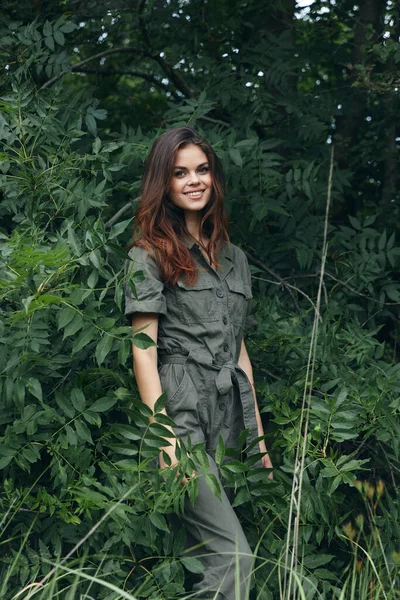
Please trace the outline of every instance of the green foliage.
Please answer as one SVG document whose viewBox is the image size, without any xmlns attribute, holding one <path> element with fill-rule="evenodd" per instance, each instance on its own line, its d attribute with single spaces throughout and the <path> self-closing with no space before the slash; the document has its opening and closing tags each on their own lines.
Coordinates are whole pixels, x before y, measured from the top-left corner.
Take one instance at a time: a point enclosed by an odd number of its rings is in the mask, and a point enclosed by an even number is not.
<svg viewBox="0 0 400 600">
<path fill-rule="evenodd" d="M 3 25 L 0 50 L 8 66 L 2 76 L 7 89 L 0 100 L 0 301 L 0 467 L 4 483 L 0 499 L 2 519 L 0 596 L 8 599 L 27 584 L 40 581 L 88 534 L 84 542 L 37 596 L 74 598 L 83 595 L 109 600 L 123 596 L 113 586 L 142 599 L 178 598 L 202 566 L 184 551 L 183 536 L 170 532 L 168 514 L 181 511 L 185 492 L 193 502 L 198 489 L 195 476 L 184 489 L 179 479 L 198 465 L 207 471 L 207 458 L 202 447 L 191 448 L 190 460 L 181 448 L 181 474 L 173 469 L 160 474 L 154 463 L 171 421 L 160 413 L 149 426 L 149 410 L 140 402 L 132 375 L 130 344 L 146 347 L 152 343 L 145 330 L 132 333 L 122 314 L 123 285 L 134 288 L 142 273 L 122 270 L 132 227 L 131 213 L 111 218 L 123 205 L 135 204 L 143 162 L 158 127 L 189 122 L 204 132 L 225 165 L 232 238 L 248 251 L 253 275 L 256 325 L 246 334 L 275 470 L 273 483 L 256 463 L 260 455 L 245 458 L 219 441 L 215 457 L 253 549 L 257 549 L 254 598 L 270 600 L 279 596 L 303 390 L 311 391 L 302 505 L 299 514 L 299 590 L 305 598 L 366 598 L 372 588 L 374 598 L 396 598 L 399 529 L 398 502 L 400 384 L 398 357 L 400 288 L 397 203 L 384 201 L 377 188 L 390 165 L 375 154 L 384 143 L 363 121 L 354 151 L 347 148 L 337 102 L 352 106 L 357 98 L 355 90 L 367 86 L 377 131 L 386 100 L 373 85 L 387 85 L 396 48 L 372 42 L 356 77 L 347 66 L 352 85 L 339 94 L 342 64 L 347 63 L 353 34 L 343 2 L 338 2 L 334 20 L 319 11 L 324 2 L 314 2 L 309 19 L 297 20 L 296 33 L 282 4 L 268 8 L 267 24 L 259 26 L 266 9 L 258 3 L 209 3 L 199 19 L 200 2 L 142 5 L 142 15 L 129 8 L 109 15 L 100 1 L 86 21 L 71 11 L 71 22 L 50 6 L 46 17 L 31 18 L 30 7 L 22 3 L 20 14 Z M 328 168 L 327 136 L 333 132 L 332 121 L 338 130 L 325 277 L 313 385 L 305 381 L 320 264 Z M 78 74 L 81 59 L 128 44 L 137 56 L 136 74 L 110 75 L 118 87 L 92 79 L 93 73 Z M 107 54 L 107 69 L 123 70 L 119 62 L 130 53 Z M 211 472 L 206 481 L 218 496 L 221 488 Z M 104 45 L 99 39 L 103 26 L 109 35 Z M 318 76 L 325 95 L 315 93 Z M 166 404 L 163 395 L 157 403 L 156 413 Z"/>
</svg>

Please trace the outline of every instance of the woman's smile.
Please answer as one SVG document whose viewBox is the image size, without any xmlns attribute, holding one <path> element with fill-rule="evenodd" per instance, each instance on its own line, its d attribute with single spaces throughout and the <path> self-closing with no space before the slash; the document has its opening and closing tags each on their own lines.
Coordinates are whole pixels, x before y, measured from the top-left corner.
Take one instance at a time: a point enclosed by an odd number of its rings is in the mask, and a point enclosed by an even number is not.
<svg viewBox="0 0 400 600">
<path fill-rule="evenodd" d="M 200 198 L 205 190 L 205 188 L 202 189 L 185 192 L 184 193 L 184 194 L 192 198 Z"/>
</svg>

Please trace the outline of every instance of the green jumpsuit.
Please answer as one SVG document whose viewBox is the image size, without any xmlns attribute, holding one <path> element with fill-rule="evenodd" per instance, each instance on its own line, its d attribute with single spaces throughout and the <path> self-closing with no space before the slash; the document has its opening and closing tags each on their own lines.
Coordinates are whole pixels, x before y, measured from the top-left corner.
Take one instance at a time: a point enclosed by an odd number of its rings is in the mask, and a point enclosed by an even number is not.
<svg viewBox="0 0 400 600">
<path fill-rule="evenodd" d="M 192 444 L 203 442 L 209 458 L 211 469 L 218 478 L 218 471 L 212 456 L 221 432 L 226 446 L 237 446 L 239 433 L 246 427 L 250 431 L 247 440 L 249 444 L 258 436 L 253 391 L 247 376 L 237 363 L 239 357 L 245 323 L 251 304 L 251 277 L 246 257 L 243 251 L 232 244 L 224 243 L 218 258 L 218 269 L 210 266 L 195 241 L 187 240 L 187 245 L 198 266 L 198 280 L 192 287 L 182 279 L 174 286 L 167 286 L 161 281 L 159 268 L 154 258 L 141 247 L 133 247 L 129 253 L 134 262 L 133 271 L 144 271 L 145 279 L 140 283 L 135 282 L 137 299 L 126 286 L 125 313 L 128 317 L 134 313 L 159 313 L 158 342 L 159 373 L 162 387 L 168 397 L 166 412 L 176 422 L 175 433 L 185 441 L 189 435 Z M 236 600 L 235 587 L 235 552 L 239 555 L 240 575 L 240 598 L 244 600 L 252 565 L 252 554 L 240 524 L 224 490 L 220 501 L 208 487 L 203 478 L 199 476 L 199 493 L 193 506 L 187 498 L 183 519 L 187 533 L 194 544 L 202 544 L 202 560 L 205 566 L 202 579 L 194 588 L 203 594 L 201 598 L 217 598 L 221 600 Z M 127 261 L 126 270 L 131 266 Z M 254 452 L 259 452 L 255 444 Z"/>
</svg>

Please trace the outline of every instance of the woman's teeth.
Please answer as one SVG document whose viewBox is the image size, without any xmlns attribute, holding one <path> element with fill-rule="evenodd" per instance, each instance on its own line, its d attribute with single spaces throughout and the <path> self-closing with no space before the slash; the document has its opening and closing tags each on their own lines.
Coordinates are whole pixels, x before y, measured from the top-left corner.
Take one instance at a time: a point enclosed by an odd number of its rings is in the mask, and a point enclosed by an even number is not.
<svg viewBox="0 0 400 600">
<path fill-rule="evenodd" d="M 196 198 L 202 195 L 202 194 L 204 190 L 199 190 L 201 191 L 192 192 L 188 192 L 184 194 L 186 195 L 190 196 L 188 197 Z"/>
</svg>

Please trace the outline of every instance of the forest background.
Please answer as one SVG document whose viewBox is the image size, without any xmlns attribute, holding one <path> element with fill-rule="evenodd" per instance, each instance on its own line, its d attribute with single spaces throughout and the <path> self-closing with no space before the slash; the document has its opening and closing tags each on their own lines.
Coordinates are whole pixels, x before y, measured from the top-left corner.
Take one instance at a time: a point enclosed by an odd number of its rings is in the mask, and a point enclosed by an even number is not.
<svg viewBox="0 0 400 600">
<path fill-rule="evenodd" d="M 184 551 L 182 537 L 170 534 L 166 515 L 180 508 L 184 492 L 172 475 L 163 480 L 152 463 L 164 434 L 162 415 L 148 428 L 148 414 L 138 398 L 132 373 L 130 346 L 149 344 L 144 331 L 133 335 L 123 316 L 123 286 L 133 286 L 141 274 L 132 272 L 127 283 L 122 270 L 132 229 L 143 161 L 156 135 L 177 124 L 192 124 L 208 137 L 226 170 L 231 240 L 247 251 L 253 276 L 254 326 L 245 334 L 255 370 L 257 392 L 274 466 L 274 479 L 235 456 L 224 466 L 226 450 L 220 442 L 216 455 L 227 484 L 236 487 L 235 504 L 256 557 L 253 599 L 399 598 L 399 517 L 400 369 L 399 118 L 400 10 L 397 2 L 384 0 L 317 0 L 297 5 L 294 0 L 217 0 L 51 0 L 3 0 L 0 27 L 1 82 L 0 147 L 0 451 L 1 487 L 0 597 L 82 599 L 149 598 L 153 600 L 183 597 L 185 587 L 202 565 Z M 196 496 L 195 479 L 187 492 Z M 200 449 L 195 460 L 205 463 Z"/>
</svg>

